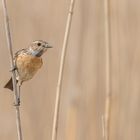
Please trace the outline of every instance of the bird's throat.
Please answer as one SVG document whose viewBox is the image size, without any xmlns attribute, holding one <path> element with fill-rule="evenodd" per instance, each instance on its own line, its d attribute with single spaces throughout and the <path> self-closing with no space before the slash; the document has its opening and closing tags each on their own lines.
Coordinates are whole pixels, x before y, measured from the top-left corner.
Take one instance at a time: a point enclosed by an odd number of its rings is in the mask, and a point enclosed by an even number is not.
<svg viewBox="0 0 140 140">
<path fill-rule="evenodd" d="M 31 55 L 34 56 L 38 57 L 42 56 L 42 55 L 44 51 L 42 50 L 30 50 Z"/>
</svg>

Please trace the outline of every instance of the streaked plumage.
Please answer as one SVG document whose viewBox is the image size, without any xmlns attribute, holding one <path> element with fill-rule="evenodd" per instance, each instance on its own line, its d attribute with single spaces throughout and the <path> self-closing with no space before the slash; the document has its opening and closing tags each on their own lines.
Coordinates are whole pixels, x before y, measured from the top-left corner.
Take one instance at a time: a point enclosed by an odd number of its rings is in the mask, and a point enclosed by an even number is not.
<svg viewBox="0 0 140 140">
<path fill-rule="evenodd" d="M 30 44 L 30 46 L 28 48 L 20 50 L 19 51 L 15 53 L 14 62 L 15 60 L 16 71 L 16 75 L 17 83 L 18 81 L 20 86 L 24 81 L 26 81 L 32 79 L 34 75 L 35 75 L 38 70 L 39 69 L 40 69 L 43 63 L 42 60 L 41 56 L 47 51 L 47 48 L 51 48 L 51 46 L 49 46 L 47 42 L 41 40 L 37 40 Z M 8 88 L 12 90 L 13 90 L 12 81 L 12 79 L 10 79 L 6 85 L 5 84 L 4 88 Z"/>
</svg>

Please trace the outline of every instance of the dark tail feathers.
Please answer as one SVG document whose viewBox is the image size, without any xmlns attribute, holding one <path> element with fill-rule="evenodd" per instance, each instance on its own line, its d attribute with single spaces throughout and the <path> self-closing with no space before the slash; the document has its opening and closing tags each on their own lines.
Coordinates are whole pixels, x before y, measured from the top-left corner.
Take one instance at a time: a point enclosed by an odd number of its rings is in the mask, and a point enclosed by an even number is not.
<svg viewBox="0 0 140 140">
<path fill-rule="evenodd" d="M 13 91 L 13 85 L 12 78 L 10 78 L 10 79 L 6 84 L 4 87 L 5 88 L 7 88 Z M 16 82 L 18 82 L 17 80 Z"/>
</svg>

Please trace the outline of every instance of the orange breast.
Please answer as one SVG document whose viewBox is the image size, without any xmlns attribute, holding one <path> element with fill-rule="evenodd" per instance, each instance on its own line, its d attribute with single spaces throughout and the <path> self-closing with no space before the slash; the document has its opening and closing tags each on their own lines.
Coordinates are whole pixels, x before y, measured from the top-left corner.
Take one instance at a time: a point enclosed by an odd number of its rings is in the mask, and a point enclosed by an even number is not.
<svg viewBox="0 0 140 140">
<path fill-rule="evenodd" d="M 16 59 L 16 65 L 18 73 L 18 80 L 22 81 L 21 82 L 31 79 L 35 74 L 38 70 L 39 69 L 40 69 L 43 63 L 42 60 L 42 58 L 38 57 L 34 57 L 30 55 L 25 55 L 26 54 L 22 55 L 19 55 Z"/>
</svg>

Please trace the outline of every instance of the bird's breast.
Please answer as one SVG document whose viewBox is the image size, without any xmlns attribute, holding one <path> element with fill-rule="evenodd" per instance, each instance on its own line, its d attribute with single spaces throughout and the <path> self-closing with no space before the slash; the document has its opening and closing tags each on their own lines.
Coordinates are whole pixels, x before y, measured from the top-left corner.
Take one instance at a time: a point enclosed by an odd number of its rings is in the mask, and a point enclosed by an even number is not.
<svg viewBox="0 0 140 140">
<path fill-rule="evenodd" d="M 28 80 L 32 78 L 38 70 L 39 69 L 41 68 L 42 64 L 43 64 L 42 59 L 41 57 L 36 57 L 29 55 L 21 55 L 23 54 L 19 55 L 18 56 L 16 59 L 16 65 L 18 73 L 18 80 L 23 81 L 21 82 Z"/>
</svg>

